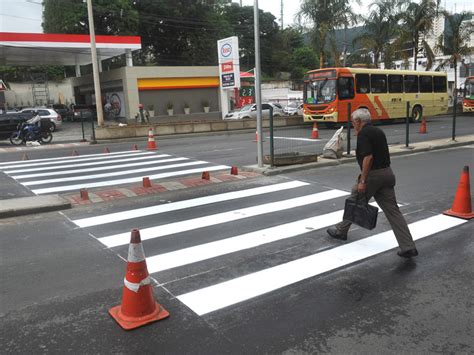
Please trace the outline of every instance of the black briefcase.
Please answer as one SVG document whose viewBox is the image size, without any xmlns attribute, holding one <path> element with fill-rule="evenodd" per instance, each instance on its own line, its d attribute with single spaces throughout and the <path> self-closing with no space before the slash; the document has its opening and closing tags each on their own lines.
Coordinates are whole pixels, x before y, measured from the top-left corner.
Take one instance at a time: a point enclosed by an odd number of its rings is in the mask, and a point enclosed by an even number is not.
<svg viewBox="0 0 474 355">
<path fill-rule="evenodd" d="M 379 209 L 375 206 L 369 205 L 365 196 L 366 195 L 360 195 L 355 198 L 349 197 L 345 202 L 344 214 L 343 219 L 350 221 L 355 224 L 363 228 L 370 230 L 374 229 L 376 227 L 378 212 Z"/>
</svg>

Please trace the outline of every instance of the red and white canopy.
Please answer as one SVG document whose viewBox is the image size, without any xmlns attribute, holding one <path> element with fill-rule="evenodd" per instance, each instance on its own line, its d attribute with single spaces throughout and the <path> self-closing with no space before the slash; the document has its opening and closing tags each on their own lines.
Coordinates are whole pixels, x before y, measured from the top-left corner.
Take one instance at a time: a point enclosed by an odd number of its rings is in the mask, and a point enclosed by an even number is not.
<svg viewBox="0 0 474 355">
<path fill-rule="evenodd" d="M 91 59 L 90 36 L 81 34 L 53 34 L 0 32 L 0 65 L 13 65 L 18 66 L 43 65 L 47 64 L 56 65 L 83 65 L 91 63 Z M 119 55 L 124 54 L 126 49 L 135 50 L 141 49 L 141 38 L 138 36 L 104 36 L 96 35 L 96 42 L 97 54 L 102 60 Z"/>
</svg>

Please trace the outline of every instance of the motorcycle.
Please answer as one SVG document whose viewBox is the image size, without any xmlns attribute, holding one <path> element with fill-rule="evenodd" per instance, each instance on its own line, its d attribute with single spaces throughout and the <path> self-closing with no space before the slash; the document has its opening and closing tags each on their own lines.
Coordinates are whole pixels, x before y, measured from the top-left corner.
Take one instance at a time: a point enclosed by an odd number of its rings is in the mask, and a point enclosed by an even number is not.
<svg viewBox="0 0 474 355">
<path fill-rule="evenodd" d="M 40 143 L 49 143 L 52 141 L 53 137 L 47 122 L 43 123 L 39 117 L 40 116 L 36 116 L 26 122 L 22 122 L 17 125 L 17 130 L 12 133 L 10 137 L 10 142 L 14 145 L 21 145 L 31 141 L 37 141 Z M 40 125 L 35 124 L 40 122 Z"/>
</svg>

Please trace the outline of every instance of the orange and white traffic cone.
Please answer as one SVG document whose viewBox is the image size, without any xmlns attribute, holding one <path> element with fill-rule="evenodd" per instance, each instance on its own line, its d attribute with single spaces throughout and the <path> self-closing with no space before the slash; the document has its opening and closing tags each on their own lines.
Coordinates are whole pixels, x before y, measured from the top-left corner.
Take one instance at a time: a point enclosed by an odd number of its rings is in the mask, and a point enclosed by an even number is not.
<svg viewBox="0 0 474 355">
<path fill-rule="evenodd" d="M 143 177 L 142 180 L 142 184 L 144 188 L 150 188 L 152 186 L 149 177 Z"/>
<path fill-rule="evenodd" d="M 110 309 L 109 313 L 123 329 L 130 330 L 168 317 L 169 313 L 159 304 L 154 300 L 151 284 L 151 280 L 148 273 L 144 251 L 141 242 L 140 234 L 138 229 L 133 229 L 131 233 L 131 239 L 128 254 L 127 270 L 125 275 L 122 300 L 121 304 Z"/>
<path fill-rule="evenodd" d="M 464 166 L 460 179 L 457 190 L 452 207 L 448 210 L 444 211 L 444 214 L 461 218 L 469 220 L 469 219 L 474 218 L 474 214 L 472 210 L 471 198 L 470 189 L 470 185 L 469 166 Z"/>
<path fill-rule="evenodd" d="M 150 127 L 149 130 L 148 135 L 147 150 L 156 150 L 157 148 L 154 137 L 154 131 L 152 127 Z"/>
<path fill-rule="evenodd" d="M 421 134 L 425 134 L 427 133 L 426 118 L 424 117 L 423 116 L 422 121 L 420 125 L 419 132 Z"/>
<path fill-rule="evenodd" d="M 256 130 L 255 135 L 255 140 L 254 138 L 253 142 L 258 142 L 259 140 L 258 130 Z M 262 142 L 266 142 L 265 141 L 262 137 Z"/>
<path fill-rule="evenodd" d="M 314 122 L 311 135 L 311 139 L 319 139 L 319 133 L 317 125 L 317 122 Z"/>
</svg>

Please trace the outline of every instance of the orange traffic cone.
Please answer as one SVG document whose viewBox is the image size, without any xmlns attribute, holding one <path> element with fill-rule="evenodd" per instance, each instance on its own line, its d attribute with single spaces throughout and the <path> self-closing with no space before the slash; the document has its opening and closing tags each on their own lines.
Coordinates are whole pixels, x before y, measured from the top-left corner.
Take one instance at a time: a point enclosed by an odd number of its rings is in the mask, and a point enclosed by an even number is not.
<svg viewBox="0 0 474 355">
<path fill-rule="evenodd" d="M 231 169 L 231 170 L 230 174 L 233 175 L 238 175 L 238 168 L 236 166 L 232 166 Z"/>
<path fill-rule="evenodd" d="M 422 134 L 426 134 L 427 132 L 426 122 L 426 118 L 424 116 L 422 119 L 421 125 L 420 123 L 419 133 Z"/>
<path fill-rule="evenodd" d="M 202 171 L 202 179 L 205 180 L 210 180 L 210 173 L 208 171 L 204 171 L 203 173 Z"/>
<path fill-rule="evenodd" d="M 149 178 L 150 177 L 143 177 L 142 180 L 143 186 L 144 188 L 148 188 L 151 187 L 151 182 Z"/>
<path fill-rule="evenodd" d="M 147 150 L 156 150 L 157 148 L 154 137 L 154 131 L 152 127 L 149 128 L 148 139 L 147 146 Z"/>
<path fill-rule="evenodd" d="M 312 131 L 311 135 L 311 139 L 319 139 L 319 134 L 317 124 L 317 122 L 314 122 Z"/>
<path fill-rule="evenodd" d="M 81 188 L 80 190 L 80 194 L 81 200 L 89 200 L 89 196 L 88 191 L 86 188 Z"/>
<path fill-rule="evenodd" d="M 258 142 L 259 140 L 258 130 L 256 130 L 255 135 L 255 140 L 252 141 L 254 142 Z M 262 137 L 262 142 L 266 142 L 265 141 Z"/>
<path fill-rule="evenodd" d="M 474 218 L 474 214 L 472 210 L 470 189 L 470 185 L 469 166 L 464 166 L 460 179 L 457 190 L 452 207 L 448 210 L 444 211 L 444 214 L 461 218 L 469 220 L 469 219 Z"/>
<path fill-rule="evenodd" d="M 126 275 L 124 281 L 123 295 L 121 304 L 110 309 L 109 313 L 123 329 L 128 330 L 137 328 L 146 324 L 154 322 L 168 317 L 169 313 L 159 304 L 154 299 L 151 285 L 151 281 L 148 273 L 144 251 L 141 242 L 140 234 L 138 229 L 133 229 L 131 233 L 131 239 L 129 247 L 127 267 Z"/>
</svg>

